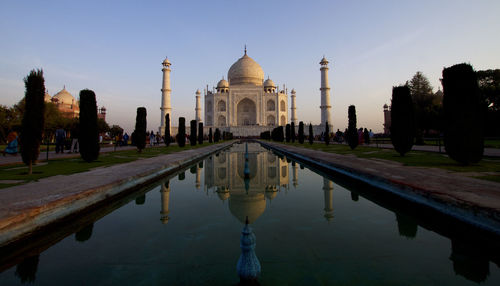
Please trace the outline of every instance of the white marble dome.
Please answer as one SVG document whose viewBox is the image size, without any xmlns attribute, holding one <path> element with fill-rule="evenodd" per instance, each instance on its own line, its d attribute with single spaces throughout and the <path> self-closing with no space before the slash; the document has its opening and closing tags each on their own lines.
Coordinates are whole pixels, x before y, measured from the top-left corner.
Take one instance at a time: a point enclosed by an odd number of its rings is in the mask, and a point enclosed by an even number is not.
<svg viewBox="0 0 500 286">
<path fill-rule="evenodd" d="M 217 85 L 217 88 L 228 88 L 229 86 L 228 80 L 227 82 L 225 79 L 223 79 L 219 81 Z"/>
<path fill-rule="evenodd" d="M 275 85 L 273 81 L 269 78 L 264 82 L 264 87 L 275 87 Z"/>
<path fill-rule="evenodd" d="M 261 87 L 264 79 L 264 74 L 263 70 L 259 64 L 251 58 L 245 53 L 244 56 L 239 59 L 231 66 L 228 72 L 228 77 L 230 85 L 245 84 L 253 84 Z"/>
<path fill-rule="evenodd" d="M 68 105 L 77 103 L 76 99 L 64 88 L 52 97 L 54 98 L 52 99 L 57 99 L 57 103 L 62 104 L 68 104 Z"/>
</svg>

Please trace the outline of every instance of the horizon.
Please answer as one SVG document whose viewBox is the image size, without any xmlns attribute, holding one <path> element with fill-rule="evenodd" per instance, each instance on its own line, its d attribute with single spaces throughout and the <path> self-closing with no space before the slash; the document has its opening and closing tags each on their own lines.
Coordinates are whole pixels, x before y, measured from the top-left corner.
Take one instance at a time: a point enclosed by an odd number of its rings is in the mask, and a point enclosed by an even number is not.
<svg viewBox="0 0 500 286">
<path fill-rule="evenodd" d="M 48 93 L 53 96 L 64 87 L 77 99 L 80 89 L 94 89 L 98 106 L 105 106 L 108 112 L 106 118 L 109 125 L 117 124 L 130 133 L 133 129 L 137 107 L 146 107 L 148 114 L 148 130 L 157 130 L 160 124 L 161 85 L 162 81 L 161 63 L 167 55 L 172 64 L 171 80 L 172 124 L 177 126 L 177 118 L 195 119 L 195 91 L 215 86 L 222 77 L 226 78 L 230 66 L 240 58 L 246 44 L 248 53 L 280 88 L 287 85 L 289 101 L 291 88 L 296 89 L 298 122 L 320 124 L 320 60 L 324 55 L 329 61 L 330 100 L 332 105 L 333 131 L 347 128 L 347 107 L 352 104 L 356 106 L 358 122 L 356 126 L 371 129 L 376 133 L 383 131 L 383 104 L 390 104 L 392 87 L 409 81 L 418 70 L 429 79 L 435 93 L 441 86 L 439 80 L 443 68 L 464 62 L 469 63 L 477 70 L 497 69 L 500 62 L 500 39 L 491 35 L 500 29 L 500 23 L 495 12 L 500 10 L 500 3 L 493 1 L 439 1 L 406 2 L 346 3 L 319 1 L 305 5 L 301 1 L 211 2 L 167 3 L 101 2 L 67 3 L 61 0 L 43 4 L 35 1 L 29 4 L 8 2 L 0 12 L 1 36 L 4 43 L 0 49 L 4 56 L 0 60 L 0 104 L 11 106 L 24 97 L 24 78 L 32 69 L 43 68 Z"/>
</svg>

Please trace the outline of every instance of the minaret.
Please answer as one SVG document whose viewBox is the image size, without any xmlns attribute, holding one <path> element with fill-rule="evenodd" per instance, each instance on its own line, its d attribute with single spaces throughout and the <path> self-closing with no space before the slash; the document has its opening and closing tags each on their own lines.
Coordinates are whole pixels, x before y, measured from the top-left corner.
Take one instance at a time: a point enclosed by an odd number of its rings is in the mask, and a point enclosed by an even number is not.
<svg viewBox="0 0 500 286">
<path fill-rule="evenodd" d="M 161 112 L 161 125 L 159 129 L 161 135 L 165 135 L 165 118 L 166 114 L 170 114 L 170 122 L 172 122 L 171 105 L 170 94 L 171 96 L 170 79 L 170 74 L 171 70 L 170 68 L 171 64 L 167 57 L 162 63 L 163 67 L 162 71 L 163 73 L 163 77 L 162 90 L 161 88 L 162 93 Z"/>
<path fill-rule="evenodd" d="M 169 200 L 170 190 L 169 181 L 167 181 L 161 185 L 161 202 L 162 200 L 161 210 L 160 215 L 161 213 L 161 218 L 160 218 L 163 224 L 164 224 L 168 223 L 169 217 L 168 218 L 169 210 Z"/>
<path fill-rule="evenodd" d="M 294 89 L 292 89 L 291 94 L 291 122 L 292 122 L 295 124 L 293 125 L 297 125 L 296 105 L 296 93 Z"/>
<path fill-rule="evenodd" d="M 324 56 L 320 62 L 321 68 L 320 67 L 321 75 L 321 107 L 320 105 L 321 113 L 321 125 L 324 127 L 327 121 L 329 125 L 332 125 L 331 117 L 330 92 L 330 88 L 328 82 L 328 62 Z"/>
<path fill-rule="evenodd" d="M 333 217 L 333 185 L 332 181 L 328 180 L 329 179 L 324 178 L 323 191 L 324 189 L 324 202 L 325 206 L 324 210 L 325 212 L 324 217 L 330 222 Z"/>
<path fill-rule="evenodd" d="M 195 119 L 197 123 L 201 122 L 202 121 L 201 116 L 201 111 L 200 96 L 200 92 L 199 88 L 196 92 L 196 100 L 195 115 Z"/>
</svg>

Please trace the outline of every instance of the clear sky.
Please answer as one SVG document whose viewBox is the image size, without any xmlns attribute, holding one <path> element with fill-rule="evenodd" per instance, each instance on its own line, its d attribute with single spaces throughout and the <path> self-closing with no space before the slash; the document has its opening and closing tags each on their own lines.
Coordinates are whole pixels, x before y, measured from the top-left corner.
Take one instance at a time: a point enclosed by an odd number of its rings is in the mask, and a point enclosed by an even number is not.
<svg viewBox="0 0 500 286">
<path fill-rule="evenodd" d="M 382 105 L 390 102 L 392 86 L 403 84 L 420 70 L 428 77 L 435 91 L 440 87 L 439 80 L 443 68 L 462 62 L 471 63 L 476 70 L 500 68 L 500 0 L 481 1 L 439 0 L 399 1 L 380 0 L 362 1 L 100 1 L 2 1 L 0 15 L 0 104 L 11 106 L 24 96 L 23 78 L 34 68 L 43 68 L 47 87 L 52 96 L 65 86 L 77 98 L 81 89 L 88 88 L 96 92 L 98 105 L 107 107 L 107 123 L 122 125 L 129 133 L 133 129 L 137 107 L 145 106 L 148 113 L 148 129 L 157 130 L 160 122 L 161 85 L 162 81 L 161 63 L 166 55 L 172 63 L 171 79 L 173 118 L 184 116 L 188 120 L 194 119 L 195 90 L 215 86 L 233 63 L 242 56 L 244 44 L 248 46 L 248 55 L 258 62 L 275 83 L 297 90 L 297 110 L 299 121 L 320 123 L 320 60 L 324 54 L 330 62 L 329 78 L 334 129 L 347 127 L 347 107 L 353 103 L 357 108 L 358 127 L 366 127 L 378 132 L 382 131 L 383 118 Z"/>
</svg>

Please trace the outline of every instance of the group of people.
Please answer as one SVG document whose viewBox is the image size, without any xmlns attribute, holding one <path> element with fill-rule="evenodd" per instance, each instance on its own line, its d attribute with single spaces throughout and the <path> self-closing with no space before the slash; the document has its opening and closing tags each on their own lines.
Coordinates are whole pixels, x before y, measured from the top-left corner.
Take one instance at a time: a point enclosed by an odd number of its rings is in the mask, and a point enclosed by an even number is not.
<svg viewBox="0 0 500 286">
<path fill-rule="evenodd" d="M 18 151 L 18 136 L 17 132 L 13 131 L 11 131 L 8 135 L 6 139 L 7 142 L 7 146 L 3 152 L 3 156 L 6 156 L 6 154 L 17 155 Z"/>
<path fill-rule="evenodd" d="M 358 144 L 365 144 L 363 143 L 369 144 L 374 134 L 371 129 L 367 131 L 367 128 L 360 128 L 357 130 L 358 140 Z M 346 138 L 347 131 L 347 127 L 344 132 L 343 132 L 338 129 L 337 130 L 333 137 L 333 141 L 336 142 L 340 143 L 347 142 L 347 136 Z"/>
<path fill-rule="evenodd" d="M 154 131 L 151 131 L 149 134 L 149 141 L 150 147 L 159 145 L 162 141 L 163 143 L 163 139 L 159 132 L 154 133 Z"/>
</svg>

